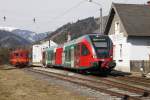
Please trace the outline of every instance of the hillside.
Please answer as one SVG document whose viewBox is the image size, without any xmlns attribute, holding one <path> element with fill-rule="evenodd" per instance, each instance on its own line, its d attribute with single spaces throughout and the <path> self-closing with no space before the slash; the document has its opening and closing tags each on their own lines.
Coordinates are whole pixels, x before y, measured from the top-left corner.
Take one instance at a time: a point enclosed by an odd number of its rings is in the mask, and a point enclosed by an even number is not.
<svg viewBox="0 0 150 100">
<path fill-rule="evenodd" d="M 67 41 L 67 37 L 68 31 L 71 35 L 71 39 L 75 39 L 85 34 L 97 33 L 99 33 L 99 21 L 98 17 L 96 20 L 94 17 L 91 17 L 81 20 L 76 21 L 78 22 L 72 23 L 68 23 L 59 28 L 55 31 L 50 34 L 46 39 L 50 39 L 59 44 L 63 43 Z M 104 19 L 103 22 L 104 25 L 102 26 L 104 27 L 106 20 L 105 22 L 106 18 L 107 17 L 102 18 Z"/>
<path fill-rule="evenodd" d="M 51 33 L 49 30 L 49 32 L 37 33 L 36 33 L 32 31 L 20 29 L 12 27 L 0 27 L 1 32 L 2 31 L 6 31 L 11 32 L 11 33 L 23 38 L 29 42 L 33 42 L 32 43 L 37 41 L 42 40 L 47 37 L 47 35 Z"/>
<path fill-rule="evenodd" d="M 0 30 L 0 47 L 11 48 L 18 47 L 16 46 L 21 46 L 30 45 L 31 43 L 23 38 L 11 33 L 12 32 L 4 31 Z"/>
<path fill-rule="evenodd" d="M 47 37 L 48 32 L 42 33 L 37 33 L 27 30 L 16 29 L 12 31 L 12 33 L 21 37 L 25 39 L 30 42 L 36 42 L 36 41 L 44 39 L 46 37 Z"/>
</svg>

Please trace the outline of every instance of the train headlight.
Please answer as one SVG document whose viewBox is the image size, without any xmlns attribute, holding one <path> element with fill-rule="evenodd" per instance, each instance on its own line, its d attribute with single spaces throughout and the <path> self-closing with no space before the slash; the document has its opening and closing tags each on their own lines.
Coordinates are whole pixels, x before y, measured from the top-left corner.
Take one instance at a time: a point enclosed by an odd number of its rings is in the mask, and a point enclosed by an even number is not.
<svg viewBox="0 0 150 100">
<path fill-rule="evenodd" d="M 97 56 L 95 55 L 93 55 L 93 58 L 97 58 Z"/>
<path fill-rule="evenodd" d="M 105 61 L 105 59 L 101 59 L 101 61 Z"/>
</svg>

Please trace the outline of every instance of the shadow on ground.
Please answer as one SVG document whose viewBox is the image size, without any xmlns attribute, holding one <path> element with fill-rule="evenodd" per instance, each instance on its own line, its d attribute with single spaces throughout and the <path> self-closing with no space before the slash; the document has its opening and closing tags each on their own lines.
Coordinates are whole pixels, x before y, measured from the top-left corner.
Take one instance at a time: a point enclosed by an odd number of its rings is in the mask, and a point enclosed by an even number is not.
<svg viewBox="0 0 150 100">
<path fill-rule="evenodd" d="M 91 75 L 102 77 L 111 77 L 109 76 L 116 77 L 121 77 L 119 76 L 123 77 L 131 75 L 131 73 L 128 73 L 114 70 L 109 73 L 99 73 L 101 72 L 93 73 L 88 74 Z"/>
<path fill-rule="evenodd" d="M 25 67 L 20 67 L 14 66 L 7 64 L 3 65 L 0 65 L 0 70 L 11 70 L 23 68 Z"/>
<path fill-rule="evenodd" d="M 124 76 L 131 75 L 131 73 L 124 72 L 113 70 L 109 75 L 116 77 L 119 76 Z"/>
<path fill-rule="evenodd" d="M 0 66 L 0 70 L 9 70 L 18 69 L 16 68 L 3 68 L 5 67 L 1 68 Z"/>
</svg>

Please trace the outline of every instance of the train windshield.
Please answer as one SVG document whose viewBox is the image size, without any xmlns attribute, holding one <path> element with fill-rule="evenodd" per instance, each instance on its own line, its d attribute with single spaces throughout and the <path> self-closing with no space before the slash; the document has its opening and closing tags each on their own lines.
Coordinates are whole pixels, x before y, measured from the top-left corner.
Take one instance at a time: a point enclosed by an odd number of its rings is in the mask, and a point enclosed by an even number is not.
<svg viewBox="0 0 150 100">
<path fill-rule="evenodd" d="M 109 49 L 109 42 L 107 37 L 101 36 L 97 35 L 99 36 L 94 35 L 89 37 L 91 38 L 91 40 L 96 52 L 98 58 L 104 58 L 109 56 L 109 51 L 108 53 Z"/>
<path fill-rule="evenodd" d="M 107 48 L 107 42 L 105 41 L 103 42 L 94 42 L 94 46 L 97 47 L 103 48 Z"/>
<path fill-rule="evenodd" d="M 13 54 L 17 57 L 20 55 L 17 53 Z"/>
<path fill-rule="evenodd" d="M 100 36 L 98 35 L 99 36 L 94 35 L 92 36 L 90 36 L 90 37 L 92 41 L 92 42 L 96 48 L 107 48 L 108 46 L 108 39 L 105 37 Z"/>
</svg>

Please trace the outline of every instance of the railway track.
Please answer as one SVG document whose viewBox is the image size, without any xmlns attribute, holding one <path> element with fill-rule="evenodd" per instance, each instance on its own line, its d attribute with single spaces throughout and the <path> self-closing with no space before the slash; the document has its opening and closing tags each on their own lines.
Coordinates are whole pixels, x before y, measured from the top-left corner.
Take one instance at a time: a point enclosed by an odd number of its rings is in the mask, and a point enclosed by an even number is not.
<svg viewBox="0 0 150 100">
<path fill-rule="evenodd" d="M 104 93 L 109 94 L 112 96 L 116 96 L 117 97 L 122 98 L 122 100 L 143 100 L 141 99 L 145 100 L 145 98 L 149 96 L 150 91 L 145 90 L 141 88 L 131 86 L 124 84 L 120 84 L 122 83 L 115 82 L 102 78 L 99 79 L 85 76 L 76 74 L 72 75 L 67 75 L 60 73 L 62 74 L 58 73 L 48 72 L 45 71 L 32 69 L 30 68 L 31 69 L 27 69 L 25 70 L 31 71 L 35 73 L 37 73 L 51 77 L 57 78 L 61 80 L 68 81 L 72 83 L 74 83 L 80 85 L 85 86 L 90 88 Z"/>
<path fill-rule="evenodd" d="M 108 78 L 101 78 L 95 77 L 94 78 L 98 80 L 96 81 L 98 81 L 105 84 L 110 85 L 114 87 L 115 87 L 125 90 L 137 93 L 138 94 L 144 96 L 148 96 L 150 93 L 150 91 L 148 90 L 146 90 L 142 88 L 134 86 L 120 82 L 111 80 Z M 90 77 L 93 78 L 93 77 L 94 76 Z"/>
<path fill-rule="evenodd" d="M 125 77 L 117 77 L 114 79 L 122 80 L 134 83 L 145 86 L 150 86 L 150 79 L 142 78 L 140 78 L 127 76 Z"/>
</svg>

